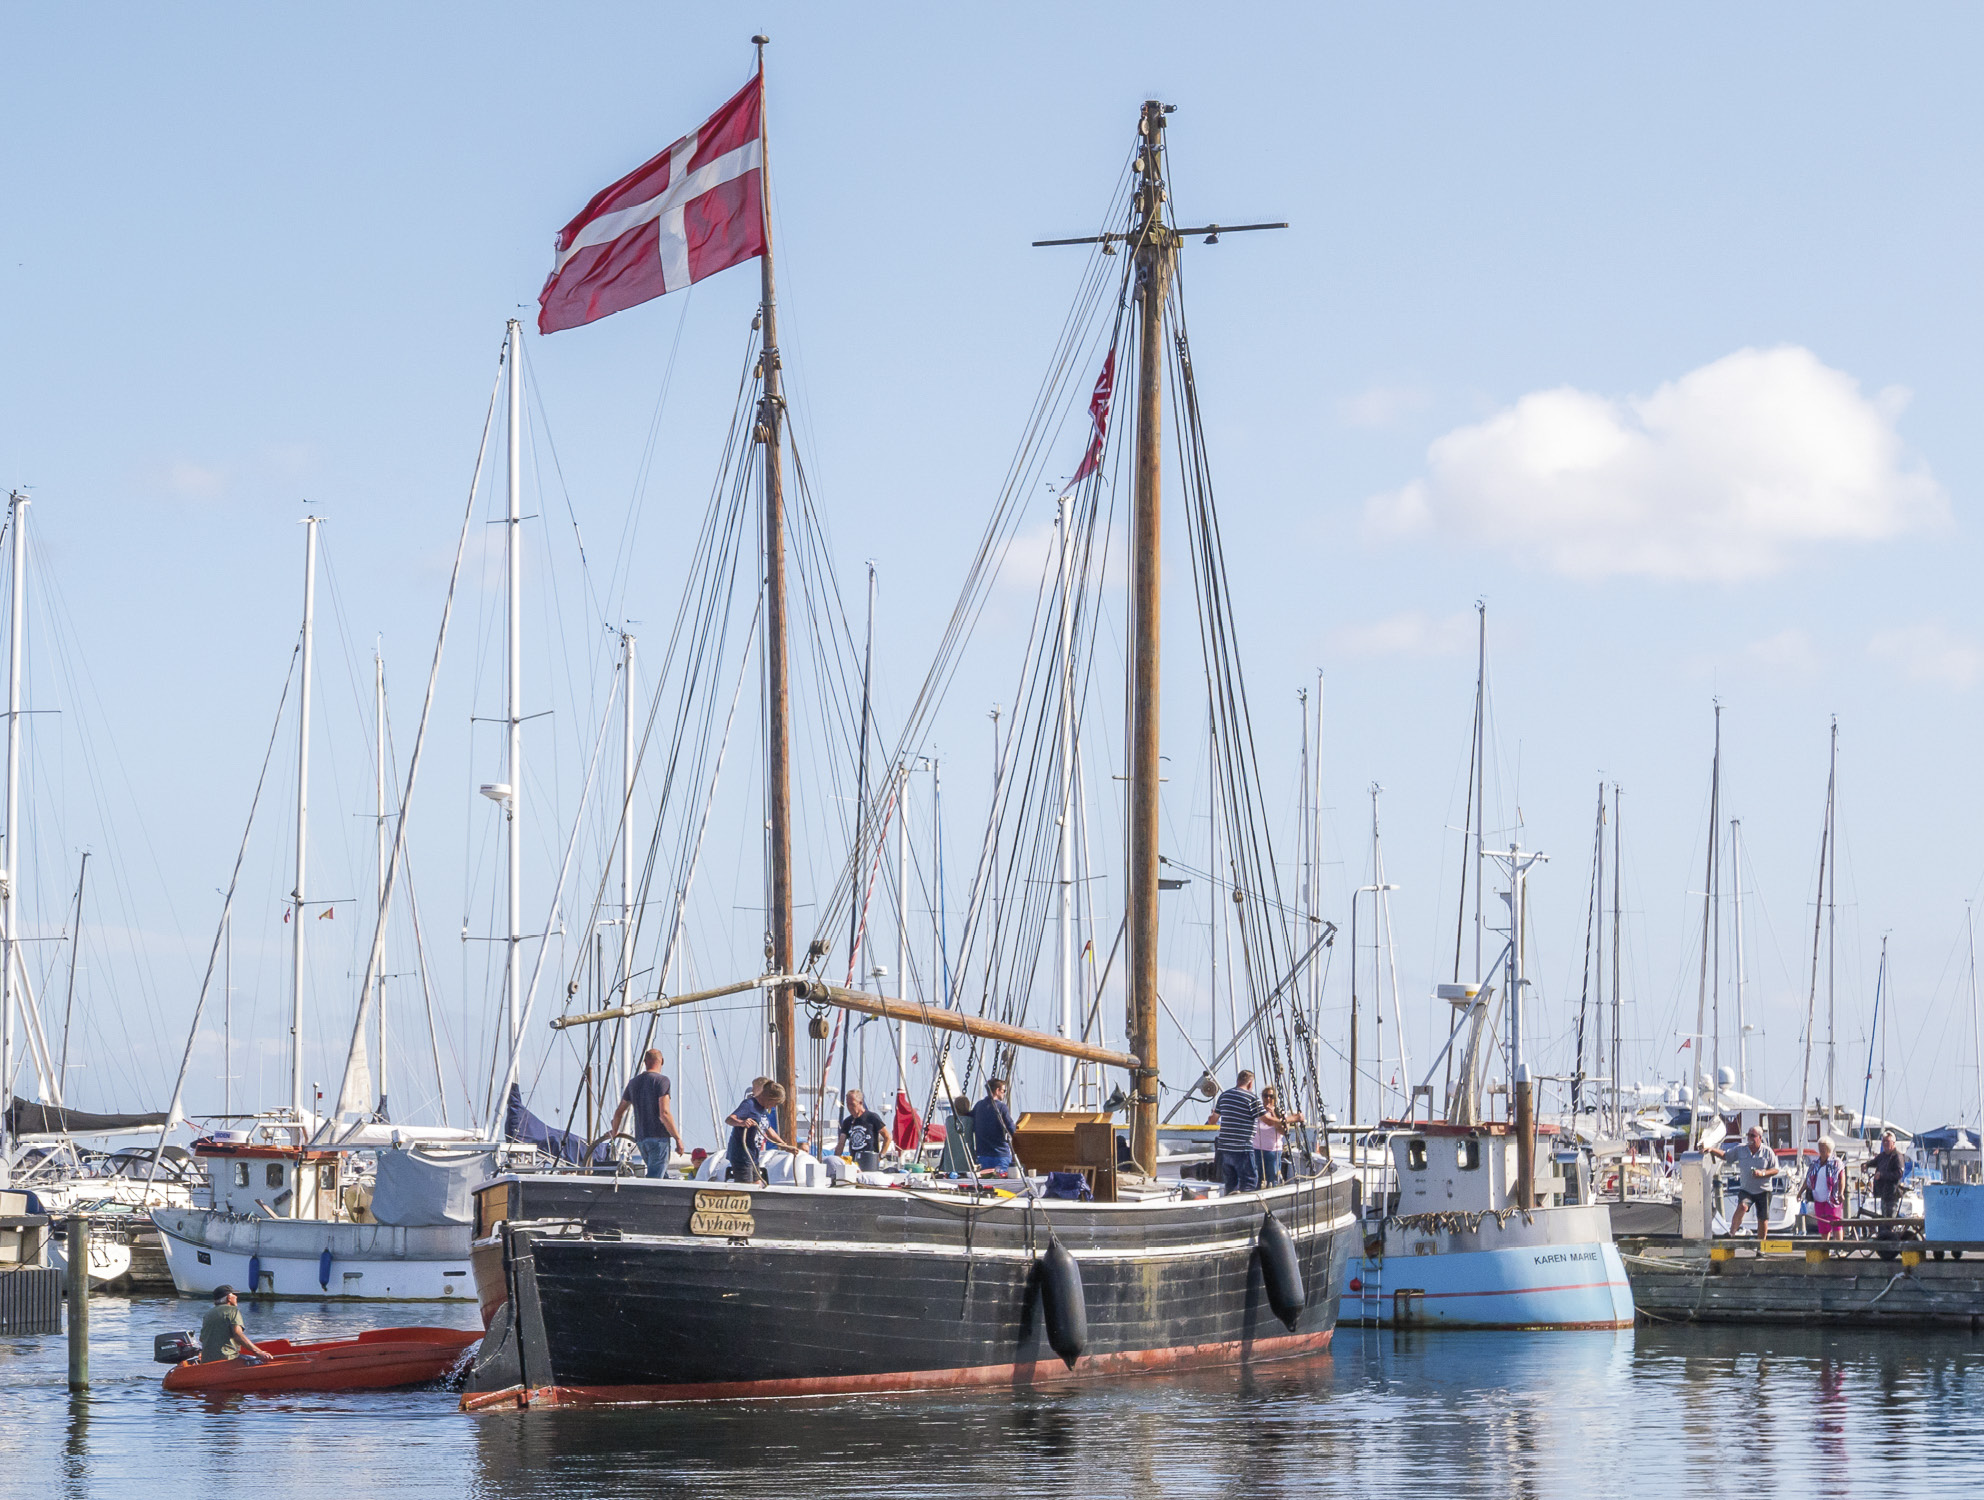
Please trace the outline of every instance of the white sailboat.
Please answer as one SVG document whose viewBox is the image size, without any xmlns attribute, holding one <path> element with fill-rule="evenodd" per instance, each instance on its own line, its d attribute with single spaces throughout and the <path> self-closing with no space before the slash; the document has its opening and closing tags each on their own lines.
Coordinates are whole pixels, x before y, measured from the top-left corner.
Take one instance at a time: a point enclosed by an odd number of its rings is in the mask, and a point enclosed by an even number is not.
<svg viewBox="0 0 1984 1500">
<path fill-rule="evenodd" d="M 175 1286 L 182 1295 L 208 1295 L 222 1283 L 257 1297 L 449 1300 L 471 1296 L 467 1215 L 468 1188 L 496 1165 L 495 1143 L 478 1141 L 475 1132 L 441 1126 L 397 1126 L 367 1117 L 341 1124 L 355 1106 L 369 1113 L 370 1074 L 365 1040 L 380 967 L 384 923 L 403 850 L 404 818 L 399 819 L 391 859 L 380 862 L 379 917 L 360 1000 L 345 1084 L 329 1119 L 306 1102 L 302 1055 L 308 863 L 309 745 L 318 517 L 308 517 L 300 657 L 295 885 L 290 895 L 292 1051 L 289 1106 L 258 1117 L 247 1130 L 212 1131 L 191 1148 L 211 1184 L 212 1207 L 167 1207 L 154 1212 Z M 513 418 L 518 409 L 517 325 L 512 321 L 506 345 Z M 512 442 L 512 508 L 515 512 L 516 448 Z M 383 731 L 380 814 L 383 827 Z"/>
</svg>

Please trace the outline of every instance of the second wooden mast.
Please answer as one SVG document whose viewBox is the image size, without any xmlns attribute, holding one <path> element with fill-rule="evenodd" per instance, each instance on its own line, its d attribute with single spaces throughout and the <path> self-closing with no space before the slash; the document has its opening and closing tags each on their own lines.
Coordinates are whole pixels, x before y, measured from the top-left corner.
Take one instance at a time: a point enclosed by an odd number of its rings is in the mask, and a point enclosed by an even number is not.
<svg viewBox="0 0 1984 1500">
<path fill-rule="evenodd" d="M 781 438 L 784 407 L 776 327 L 776 307 L 769 177 L 768 118 L 764 112 L 764 50 L 770 38 L 760 35 L 753 38 L 758 54 L 762 161 L 760 177 L 764 250 L 761 259 L 761 395 L 754 438 L 765 448 L 763 467 L 765 646 L 767 740 L 766 785 L 768 852 L 767 966 L 777 974 L 793 973 L 793 909 L 790 756 L 790 701 Z M 773 1073 L 787 1095 L 781 1110 L 781 1133 L 787 1141 L 797 1140 L 799 1102 L 793 989 L 777 986 L 770 994 L 774 1040 Z"/>
<path fill-rule="evenodd" d="M 1164 317 L 1178 236 L 1166 224 L 1162 140 L 1168 106 L 1148 99 L 1142 109 L 1133 237 L 1139 334 L 1132 535 L 1129 830 L 1128 901 L 1129 953 L 1127 1025 L 1129 1049 L 1140 1061 L 1132 1071 L 1130 1148 L 1139 1170 L 1154 1177 L 1157 1163 L 1158 1091 L 1157 1015 L 1161 640 L 1162 428 Z"/>
</svg>

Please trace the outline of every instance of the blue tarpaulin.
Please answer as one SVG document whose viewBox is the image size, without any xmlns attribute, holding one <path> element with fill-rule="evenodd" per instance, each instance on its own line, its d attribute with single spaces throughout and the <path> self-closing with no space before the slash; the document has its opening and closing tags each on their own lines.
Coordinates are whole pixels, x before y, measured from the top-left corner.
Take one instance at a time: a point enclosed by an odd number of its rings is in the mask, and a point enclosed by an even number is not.
<svg viewBox="0 0 1984 1500">
<path fill-rule="evenodd" d="M 586 1140 L 578 1134 L 550 1126 L 531 1113 L 524 1105 L 520 1085 L 512 1083 L 504 1123 L 504 1139 L 530 1144 L 558 1160 L 572 1164 L 583 1164 L 586 1154 Z M 591 1152 L 592 1165 L 605 1165 L 611 1162 L 610 1143 L 603 1142 Z"/>
</svg>

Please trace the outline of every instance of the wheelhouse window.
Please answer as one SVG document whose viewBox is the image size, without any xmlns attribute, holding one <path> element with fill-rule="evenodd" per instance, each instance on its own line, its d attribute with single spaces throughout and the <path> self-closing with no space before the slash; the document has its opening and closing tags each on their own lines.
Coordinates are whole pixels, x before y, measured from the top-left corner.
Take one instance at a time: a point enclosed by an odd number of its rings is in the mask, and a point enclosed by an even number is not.
<svg viewBox="0 0 1984 1500">
<path fill-rule="evenodd" d="M 327 1191 L 335 1190 L 337 1183 L 337 1170 L 335 1162 L 327 1162 L 320 1165 L 318 1171 L 318 1177 L 320 1189 Z"/>
<path fill-rule="evenodd" d="M 284 1183 L 284 1166 L 280 1163 L 270 1163 L 266 1166 L 265 1175 L 266 1186 L 273 1188 L 281 1188 Z"/>
<path fill-rule="evenodd" d="M 1479 1168 L 1480 1162 L 1479 1140 L 1475 1138 L 1465 1138 L 1456 1142 L 1456 1160 L 1458 1168 L 1462 1170 L 1474 1170 Z"/>
<path fill-rule="evenodd" d="M 238 1161 L 233 1164 L 233 1180 L 236 1187 L 247 1188 L 250 1183 L 250 1171 L 249 1164 L 245 1161 Z"/>
<path fill-rule="evenodd" d="M 1413 1138 L 1407 1142 L 1406 1159 L 1408 1168 L 1412 1170 L 1424 1170 L 1428 1163 L 1427 1142 L 1422 1138 Z"/>
<path fill-rule="evenodd" d="M 1769 1146 L 1774 1150 L 1787 1150 L 1793 1147 L 1793 1117 L 1789 1112 L 1767 1114 L 1763 1116 L 1763 1125 Z"/>
</svg>

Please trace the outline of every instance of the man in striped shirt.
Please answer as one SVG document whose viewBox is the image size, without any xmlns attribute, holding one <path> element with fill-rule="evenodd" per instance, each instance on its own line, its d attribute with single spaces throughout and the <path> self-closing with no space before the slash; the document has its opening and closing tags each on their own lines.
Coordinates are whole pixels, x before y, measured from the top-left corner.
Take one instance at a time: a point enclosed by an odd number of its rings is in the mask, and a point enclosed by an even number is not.
<svg viewBox="0 0 1984 1500">
<path fill-rule="evenodd" d="M 1253 1148 L 1253 1137 L 1256 1123 L 1266 1112 L 1262 1101 L 1254 1091 L 1255 1075 L 1251 1070 L 1243 1070 L 1238 1075 L 1235 1086 L 1219 1094 L 1208 1122 L 1218 1124 L 1215 1153 L 1225 1194 L 1255 1191 L 1260 1186 Z"/>
</svg>

